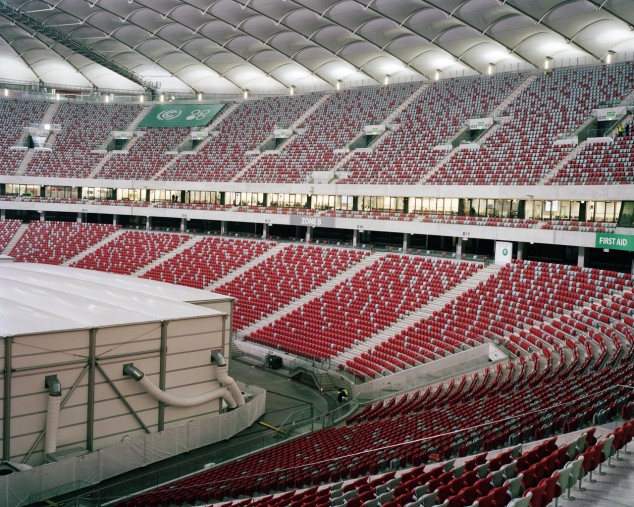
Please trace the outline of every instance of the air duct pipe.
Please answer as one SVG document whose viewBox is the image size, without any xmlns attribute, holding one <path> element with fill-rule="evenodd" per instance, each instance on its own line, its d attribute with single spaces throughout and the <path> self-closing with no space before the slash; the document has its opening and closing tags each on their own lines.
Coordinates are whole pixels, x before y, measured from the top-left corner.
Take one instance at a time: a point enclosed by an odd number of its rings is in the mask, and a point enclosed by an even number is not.
<svg viewBox="0 0 634 507">
<path fill-rule="evenodd" d="M 218 380 L 222 385 L 226 387 L 238 406 L 245 406 L 245 401 L 243 395 L 236 383 L 235 379 L 234 379 L 228 375 L 228 367 L 225 359 L 221 353 L 217 351 L 211 351 L 211 360 L 216 362 L 217 366 L 217 370 Z"/>
<path fill-rule="evenodd" d="M 57 437 L 59 425 L 59 418 L 61 403 L 61 384 L 56 375 L 50 375 L 45 377 L 45 387 L 49 392 L 45 431 L 45 437 L 44 450 L 46 456 L 52 454 L 56 451 L 57 443 Z"/>
<path fill-rule="evenodd" d="M 228 407 L 232 409 L 244 405 L 244 399 L 234 380 L 226 373 L 226 362 L 220 354 L 221 361 L 218 365 L 218 379 L 224 386 L 201 395 L 190 397 L 179 396 L 168 393 L 162 390 L 148 379 L 145 374 L 131 363 L 124 365 L 123 372 L 126 375 L 131 377 L 136 381 L 155 399 L 171 406 L 182 407 L 191 407 L 199 405 L 221 398 L 225 401 Z M 234 392 L 237 391 L 239 397 L 236 399 Z"/>
</svg>

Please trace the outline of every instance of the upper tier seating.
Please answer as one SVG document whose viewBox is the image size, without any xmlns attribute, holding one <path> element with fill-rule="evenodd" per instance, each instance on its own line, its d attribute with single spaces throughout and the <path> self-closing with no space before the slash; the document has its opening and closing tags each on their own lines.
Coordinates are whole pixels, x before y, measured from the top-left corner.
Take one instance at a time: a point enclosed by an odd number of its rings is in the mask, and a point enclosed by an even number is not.
<svg viewBox="0 0 634 507">
<path fill-rule="evenodd" d="M 12 146 L 17 145 L 22 137 L 24 131 L 23 129 L 31 124 L 39 124 L 49 104 L 48 102 L 36 101 L 14 100 L 10 100 L 2 98 L 0 101 L 0 117 L 2 120 L 0 123 L 0 174 L 15 174 L 26 152 L 21 150 L 8 150 Z"/>
<path fill-rule="evenodd" d="M 542 227 L 542 229 L 553 230 L 577 231 L 586 232 L 614 232 L 616 227 L 616 223 L 602 222 L 592 222 L 568 220 L 553 220 L 551 221 L 547 221 Z"/>
<path fill-rule="evenodd" d="M 325 248 L 312 246 L 292 245 L 253 267 L 235 279 L 215 289 L 218 293 L 230 295 L 236 298 L 233 317 L 233 328 L 239 330 L 286 305 L 292 300 L 311 291 L 342 271 L 346 270 L 363 258 L 368 252 L 337 248 Z"/>
<path fill-rule="evenodd" d="M 245 151 L 254 150 L 268 138 L 272 136 L 275 127 L 289 127 L 308 109 L 319 99 L 320 95 L 311 94 L 291 97 L 274 97 L 255 100 L 244 101 L 233 111 L 214 129 L 218 134 L 213 136 L 197 153 L 183 155 L 160 176 L 158 180 L 177 181 L 231 181 L 252 159 L 253 155 L 245 155 Z"/>
<path fill-rule="evenodd" d="M 509 105 L 505 114 L 509 118 L 481 146 L 479 150 L 460 150 L 428 180 L 427 184 L 450 185 L 522 185 L 537 184 L 572 149 L 570 145 L 553 145 L 557 137 L 572 135 L 591 114 L 591 110 L 609 101 L 618 101 L 630 92 L 634 84 L 634 70 L 631 63 L 597 67 L 562 68 L 540 76 Z"/>
<path fill-rule="evenodd" d="M 438 215 L 427 214 L 423 216 L 422 221 L 430 223 L 441 223 L 473 226 L 502 227 L 525 228 L 533 228 L 539 221 L 529 218 L 522 219 L 516 218 L 507 218 L 488 216 L 483 217 L 479 216 Z"/>
<path fill-rule="evenodd" d="M 354 344 L 365 340 L 385 327 L 427 303 L 430 298 L 440 295 L 473 274 L 481 266 L 476 264 L 439 260 L 403 255 L 387 254 L 346 281 L 340 283 L 331 290 L 265 327 L 249 335 L 245 339 L 320 361 L 342 352 Z"/>
<path fill-rule="evenodd" d="M 432 459 L 446 460 L 453 456 L 474 454 L 511 444 L 529 441 L 537 434 L 549 434 L 563 430 L 571 431 L 591 422 L 595 413 L 605 408 L 611 418 L 634 401 L 634 393 L 625 386 L 634 372 L 633 364 L 619 364 L 585 375 L 573 371 L 566 377 L 547 378 L 535 386 L 523 386 L 509 394 L 518 378 L 506 383 L 497 380 L 483 387 L 477 398 L 469 395 L 453 397 L 455 384 L 449 383 L 419 393 L 411 405 L 409 397 L 401 397 L 398 402 L 388 401 L 395 408 L 378 418 L 366 417 L 350 421 L 347 426 L 321 430 L 169 484 L 120 503 L 122 507 L 210 502 L 243 495 L 266 494 L 273 490 L 294 489 L 376 474 L 389 467 L 420 466 Z M 558 450 L 553 437 L 521 456 L 510 450 L 491 460 L 489 474 L 502 469 L 497 479 L 504 481 L 510 465 L 518 475 L 523 473 L 523 487 L 533 487 L 553 465 L 562 466 L 583 450 L 566 446 Z M 448 476 L 434 475 L 421 477 L 416 486 L 428 483 L 428 490 L 443 494 L 441 488 L 454 478 L 450 463 Z M 461 470 L 470 478 L 470 471 L 484 464 L 481 458 L 475 457 L 469 467 Z M 590 445 L 596 442 L 592 428 L 585 439 Z M 406 482 L 420 472 L 404 473 L 401 480 Z M 495 421 L 486 426 L 479 423 L 486 420 Z M 412 410 L 399 410 L 404 404 Z"/>
<path fill-rule="evenodd" d="M 433 167 L 446 155 L 446 151 L 432 149 L 438 145 L 447 144 L 469 118 L 479 118 L 489 116 L 493 110 L 527 76 L 522 74 L 503 74 L 485 79 L 474 77 L 443 80 L 430 84 L 397 118 L 395 122 L 401 124 L 371 153 L 357 153 L 341 168 L 341 172 L 350 172 L 349 176 L 340 183 L 391 184 L 415 184 L 427 171 Z"/>
<path fill-rule="evenodd" d="M 151 279 L 198 288 L 202 289 L 268 250 L 274 243 L 265 241 L 234 239 L 228 239 L 216 237 L 203 237 L 192 246 L 154 267 L 144 274 L 143 278 Z"/>
<path fill-rule="evenodd" d="M 413 365 L 424 363 L 482 343 L 484 338 L 499 340 L 506 335 L 557 317 L 595 299 L 602 299 L 615 290 L 632 287 L 632 276 L 614 272 L 528 261 L 513 261 L 476 288 L 467 291 L 428 318 L 420 321 L 378 346 L 346 362 L 345 369 L 363 379 L 371 378 Z"/>
<path fill-rule="evenodd" d="M 140 112 L 142 107 L 135 105 L 79 103 L 63 102 L 59 106 L 52 123 L 61 124 L 61 131 L 56 134 L 55 140 L 52 151 L 48 152 L 43 151 L 35 152 L 24 175 L 33 176 L 75 178 L 86 178 L 105 155 L 90 152 L 103 148 L 111 132 L 117 130 L 125 130 Z"/>
<path fill-rule="evenodd" d="M 141 130 L 142 134 L 130 148 L 128 153 L 114 153 L 97 174 L 96 178 L 114 179 L 150 180 L 168 163 L 173 159 L 175 155 L 164 153 L 176 148 L 186 140 L 190 132 L 189 128 L 156 127 Z"/>
<path fill-rule="evenodd" d="M 334 153 L 335 149 L 345 148 L 355 137 L 361 133 L 365 125 L 375 125 L 383 123 L 389 114 L 393 111 L 419 87 L 421 83 L 394 84 L 396 85 L 358 88 L 337 92 L 322 104 L 318 108 L 302 125 L 303 131 L 285 144 L 280 154 L 266 154 L 240 177 L 238 181 L 249 182 L 303 183 L 308 175 L 315 171 L 330 171 L 344 155 Z"/>
<path fill-rule="evenodd" d="M 19 262 L 30 262 L 50 264 L 61 264 L 77 255 L 91 246 L 96 244 L 120 228 L 118 226 L 103 224 L 83 224 L 72 222 L 52 222 L 31 222 L 25 232 L 11 251 L 9 255 Z"/>
<path fill-rule="evenodd" d="M 587 144 L 577 156 L 558 171 L 555 177 L 548 181 L 548 185 L 603 185 L 634 184 L 634 135 L 616 137 L 613 143 L 603 144 Z"/>
<path fill-rule="evenodd" d="M 115 238 L 71 265 L 79 268 L 90 269 L 120 274 L 131 274 L 140 268 L 149 264 L 177 247 L 189 239 L 189 235 L 140 231 L 126 231 Z"/>
<path fill-rule="evenodd" d="M 0 221 L 0 254 L 5 249 L 19 228 L 21 224 L 21 220 L 4 219 Z"/>
</svg>

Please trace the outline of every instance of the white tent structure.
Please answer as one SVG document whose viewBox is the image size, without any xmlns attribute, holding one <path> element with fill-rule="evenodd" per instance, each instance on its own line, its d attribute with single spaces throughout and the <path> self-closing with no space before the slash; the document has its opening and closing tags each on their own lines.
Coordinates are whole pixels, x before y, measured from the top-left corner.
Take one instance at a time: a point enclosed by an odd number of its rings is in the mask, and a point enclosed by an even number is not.
<svg viewBox="0 0 634 507">
<path fill-rule="evenodd" d="M 6 80 L 44 83 L 53 87 L 114 89 L 140 93 L 148 85 L 155 91 L 171 93 L 232 94 L 248 91 L 255 93 L 286 93 L 290 90 L 324 90 L 359 84 L 371 84 L 541 68 L 547 61 L 562 66 L 630 59 L 634 50 L 634 1 L 624 0 L 360 0 L 0 0 L 0 59 Z"/>
<path fill-rule="evenodd" d="M 229 356 L 230 317 L 234 299 L 204 291 L 124 276 L 52 265 L 2 262 L 0 268 L 0 362 L 5 373 L 0 381 L 1 404 L 0 423 L 2 430 L 0 441 L 6 462 L 35 466 L 50 463 L 29 471 L 2 478 L 0 505 L 17 505 L 23 494 L 41 492 L 43 476 L 51 488 L 74 482 L 75 465 L 86 473 L 85 483 L 93 483 L 154 461 L 229 437 L 251 425 L 264 411 L 264 393 L 258 389 L 260 397 L 247 404 L 228 372 L 225 357 Z M 108 466 L 87 466 L 86 459 L 102 462 L 114 459 Z M 38 490 L 25 492 L 29 484 Z M 83 461 L 72 461 L 81 454 Z M 238 409 L 227 412 L 226 407 Z"/>
</svg>

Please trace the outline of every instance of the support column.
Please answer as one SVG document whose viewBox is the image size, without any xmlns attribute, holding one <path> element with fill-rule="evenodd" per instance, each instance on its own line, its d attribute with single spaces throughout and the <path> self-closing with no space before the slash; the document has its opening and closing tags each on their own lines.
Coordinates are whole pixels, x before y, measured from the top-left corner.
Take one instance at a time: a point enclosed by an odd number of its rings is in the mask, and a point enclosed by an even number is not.
<svg viewBox="0 0 634 507">
<path fill-rule="evenodd" d="M 91 452 L 94 451 L 94 439 L 95 391 L 96 357 L 96 338 L 97 330 L 93 327 L 89 332 L 88 380 L 87 393 L 88 397 L 87 402 L 86 439 L 86 449 Z"/>
<path fill-rule="evenodd" d="M 11 409 L 12 387 L 12 347 L 13 339 L 8 337 L 4 339 L 4 377 L 3 381 L 4 385 L 3 400 L 3 460 L 8 461 L 11 459 L 10 449 L 11 433 Z"/>
<path fill-rule="evenodd" d="M 359 236 L 360 234 L 358 229 L 354 229 L 353 232 L 353 239 L 352 244 L 354 249 L 355 248 L 358 246 L 359 240 Z"/>
<path fill-rule="evenodd" d="M 3 209 L 1 210 L 0 211 L 0 219 L 2 220 L 6 219 L 6 211 L 7 210 Z"/>
<path fill-rule="evenodd" d="M 160 354 L 159 388 L 165 392 L 166 387 L 166 367 L 167 345 L 167 329 L 168 321 L 161 321 Z M 158 431 L 163 431 L 165 422 L 165 402 L 159 402 L 158 413 L 158 419 L 157 423 L 158 427 Z"/>
<path fill-rule="evenodd" d="M 118 225 L 118 215 L 114 214 L 116 215 L 113 215 L 113 224 L 114 226 Z"/>
<path fill-rule="evenodd" d="M 182 219 L 181 217 L 180 228 L 180 233 L 185 232 L 186 228 L 187 219 L 184 216 Z"/>
<path fill-rule="evenodd" d="M 308 243 L 312 243 L 313 231 L 311 227 L 307 227 L 306 230 L 306 242 Z"/>
<path fill-rule="evenodd" d="M 223 235 L 223 236 L 227 234 L 227 222 L 225 221 L 221 221 L 221 235 Z"/>
<path fill-rule="evenodd" d="M 585 265 L 585 261 L 586 247 L 579 247 L 578 257 L 578 261 L 577 266 L 580 267 L 584 267 Z"/>
<path fill-rule="evenodd" d="M 148 216 L 146 220 L 146 230 L 150 230 L 151 228 L 152 217 Z"/>
<path fill-rule="evenodd" d="M 269 235 L 269 224 L 265 223 L 264 225 L 263 223 L 263 228 L 262 239 L 268 239 Z"/>
<path fill-rule="evenodd" d="M 524 256 L 524 251 L 525 243 L 523 242 L 518 242 L 517 257 L 518 260 L 523 260 Z"/>
<path fill-rule="evenodd" d="M 404 233 L 403 236 L 403 244 L 402 248 L 403 252 L 407 252 L 409 250 L 410 244 L 411 234 L 407 233 Z"/>
<path fill-rule="evenodd" d="M 632 259 L 631 268 L 631 274 L 633 274 L 634 276 L 634 259 Z"/>
<path fill-rule="evenodd" d="M 39 211 L 39 218 L 40 222 L 45 222 L 45 212 L 43 211 Z"/>
<path fill-rule="evenodd" d="M 456 256 L 457 260 L 462 258 L 463 246 L 463 239 L 462 237 L 458 237 L 456 243 Z"/>
<path fill-rule="evenodd" d="M 77 218 L 76 221 L 79 225 L 80 224 L 83 222 L 83 212 L 82 214 L 81 212 L 77 214 Z"/>
</svg>

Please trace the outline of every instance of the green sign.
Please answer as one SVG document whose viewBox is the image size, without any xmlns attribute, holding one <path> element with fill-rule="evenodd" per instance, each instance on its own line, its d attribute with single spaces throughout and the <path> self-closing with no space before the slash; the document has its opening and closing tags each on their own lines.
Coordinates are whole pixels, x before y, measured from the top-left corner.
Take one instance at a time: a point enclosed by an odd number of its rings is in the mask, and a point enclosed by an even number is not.
<svg viewBox="0 0 634 507">
<path fill-rule="evenodd" d="M 634 251 L 634 235 L 607 234 L 603 233 L 596 233 L 596 248 L 630 251 Z"/>
<path fill-rule="evenodd" d="M 143 119 L 138 126 L 143 127 L 195 127 L 208 125 L 218 113 L 223 108 L 225 104 L 205 104 L 183 105 L 165 104 L 155 106 Z"/>
</svg>

